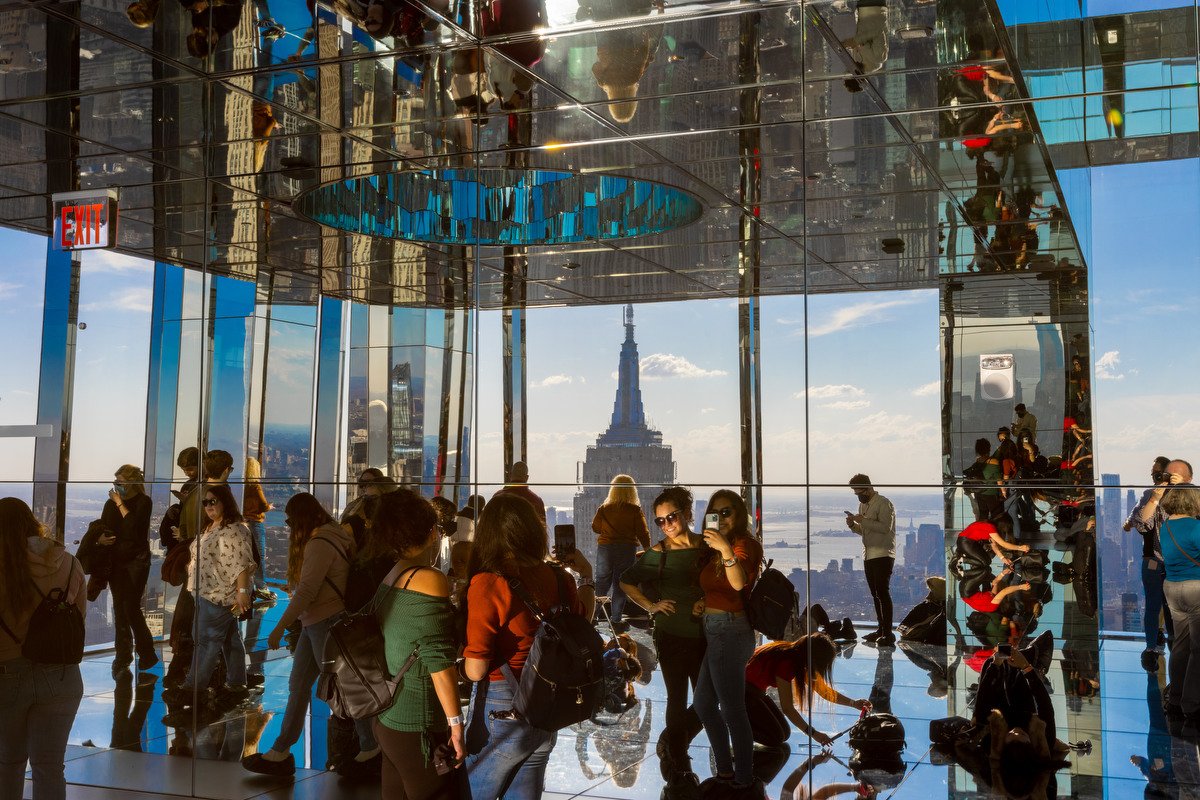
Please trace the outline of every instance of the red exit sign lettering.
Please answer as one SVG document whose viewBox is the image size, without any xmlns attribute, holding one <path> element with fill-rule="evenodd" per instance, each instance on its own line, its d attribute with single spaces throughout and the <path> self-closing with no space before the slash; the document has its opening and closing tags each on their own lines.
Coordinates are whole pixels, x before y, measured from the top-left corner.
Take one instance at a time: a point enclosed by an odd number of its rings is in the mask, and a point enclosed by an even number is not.
<svg viewBox="0 0 1200 800">
<path fill-rule="evenodd" d="M 67 251 L 77 250 L 111 248 L 115 246 L 119 218 L 117 189 L 112 189 L 61 193 L 53 195 L 54 218 L 53 223 L 53 242 L 55 249 Z"/>
</svg>

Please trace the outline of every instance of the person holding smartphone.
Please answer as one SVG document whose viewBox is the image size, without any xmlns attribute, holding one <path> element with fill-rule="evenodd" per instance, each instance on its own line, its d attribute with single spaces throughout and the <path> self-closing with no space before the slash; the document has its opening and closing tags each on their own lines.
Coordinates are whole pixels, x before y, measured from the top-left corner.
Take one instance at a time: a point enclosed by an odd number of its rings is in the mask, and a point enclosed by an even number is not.
<svg viewBox="0 0 1200 800">
<path fill-rule="evenodd" d="M 693 496 L 685 487 L 675 486 L 660 492 L 654 503 L 655 523 L 663 533 L 663 539 L 643 553 L 636 563 L 620 576 L 620 587 L 630 600 L 648 611 L 653 618 L 653 637 L 667 695 L 666 726 L 657 749 L 662 771 L 669 784 L 696 779 L 691 770 L 688 746 L 701 727 L 698 716 L 688 705 L 688 683 L 695 691 L 706 646 L 697 605 L 704 598 L 699 583 L 699 560 L 704 548 L 702 536 L 691 532 Z M 658 600 L 651 600 L 643 590 L 651 589 Z"/>
<path fill-rule="evenodd" d="M 597 561 L 595 570 L 596 592 L 598 596 L 607 596 L 611 599 L 610 616 L 615 632 L 622 623 L 626 594 L 620 585 L 621 575 L 634 564 L 638 547 L 648 548 L 650 544 L 647 524 L 641 508 L 634 479 L 630 475 L 619 474 L 612 479 L 608 497 L 598 509 L 592 522 L 592 529 L 597 535 Z"/>
<path fill-rule="evenodd" d="M 754 652 L 755 635 L 746 615 L 741 591 L 751 586 L 757 578 L 763 556 L 762 547 L 752 534 L 746 504 L 737 492 L 724 489 L 714 493 L 708 504 L 703 538 L 706 545 L 698 562 L 703 598 L 696 603 L 694 610 L 703 614 L 703 630 L 708 643 L 695 691 L 695 709 L 708 736 L 717 768 L 715 778 L 729 787 L 731 798 L 762 797 L 762 783 L 753 777 L 754 740 L 745 700 L 746 666 Z"/>
<path fill-rule="evenodd" d="M 849 484 L 859 503 L 858 513 L 845 512 L 847 527 L 862 538 L 864 550 L 864 571 L 868 587 L 874 603 L 878 624 L 877 630 L 864 636 L 862 641 L 880 646 L 893 646 L 896 640 L 892 630 L 893 606 L 890 594 L 890 584 L 896 556 L 895 510 L 891 501 L 876 492 L 869 477 L 860 473 L 852 477 Z"/>
</svg>

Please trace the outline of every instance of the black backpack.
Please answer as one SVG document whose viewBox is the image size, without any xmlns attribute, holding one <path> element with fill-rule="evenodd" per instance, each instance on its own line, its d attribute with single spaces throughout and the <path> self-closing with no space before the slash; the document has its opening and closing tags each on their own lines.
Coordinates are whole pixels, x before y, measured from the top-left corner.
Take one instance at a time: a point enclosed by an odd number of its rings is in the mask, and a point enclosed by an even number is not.
<svg viewBox="0 0 1200 800">
<path fill-rule="evenodd" d="M 901 640 L 911 642 L 933 645 L 945 645 L 947 620 L 944 603 L 927 599 L 916 605 L 905 617 L 898 627 Z"/>
<path fill-rule="evenodd" d="M 555 731 L 590 718 L 602 708 L 605 698 L 605 677 L 603 663 L 603 640 L 588 620 L 563 605 L 567 577 L 555 567 L 560 604 L 547 613 L 542 612 L 518 578 L 506 578 L 511 591 L 524 603 L 539 624 L 527 661 L 518 681 L 507 664 L 502 665 L 502 671 L 514 690 L 514 711 L 533 727 L 549 731 Z"/>
<path fill-rule="evenodd" d="M 798 604 L 797 594 L 790 580 L 779 571 L 772 569 L 773 560 L 765 562 L 764 569 L 748 593 L 744 591 L 744 604 L 748 619 L 753 628 L 773 640 L 784 640 Z"/>
<path fill-rule="evenodd" d="M 906 745 L 904 725 L 896 716 L 886 713 L 874 713 L 860 719 L 849 731 L 849 745 L 860 754 L 865 755 L 869 754 L 883 756 L 899 755 Z"/>
<path fill-rule="evenodd" d="M 343 617 L 330 628 L 322 655 L 321 670 L 317 685 L 317 697 L 327 703 L 336 716 L 356 720 L 373 718 L 391 707 L 405 674 L 418 658 L 419 648 L 415 648 L 394 676 L 388 669 L 384 636 L 375 612 L 375 603 L 369 603 L 360 610 Z M 421 566 L 416 566 L 404 571 L 410 575 L 402 588 L 407 586 Z M 331 587 L 341 596 L 341 592 L 325 577 Z"/>
<path fill-rule="evenodd" d="M 0 626 L 13 641 L 21 645 L 22 656 L 37 664 L 52 665 L 69 665 L 82 663 L 85 634 L 83 617 L 77 605 L 66 600 L 75 565 L 71 564 L 66 583 L 61 589 L 57 587 L 44 594 L 35 585 L 35 589 L 42 598 L 32 614 L 24 640 L 19 639 L 0 617 Z"/>
</svg>

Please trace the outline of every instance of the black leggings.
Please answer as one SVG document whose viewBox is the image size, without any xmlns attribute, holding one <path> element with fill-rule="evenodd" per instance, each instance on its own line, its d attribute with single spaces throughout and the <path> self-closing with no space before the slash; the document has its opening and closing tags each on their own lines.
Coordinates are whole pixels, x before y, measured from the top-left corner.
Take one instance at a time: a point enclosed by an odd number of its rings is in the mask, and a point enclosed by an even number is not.
<svg viewBox="0 0 1200 800">
<path fill-rule="evenodd" d="M 791 728 L 779 705 L 761 689 L 751 684 L 746 684 L 745 701 L 755 743 L 769 747 L 776 747 L 788 741 Z"/>
<path fill-rule="evenodd" d="M 889 557 L 881 557 L 864 560 L 864 568 L 867 584 L 874 602 L 880 633 L 888 634 L 892 632 L 893 605 L 890 595 L 890 581 L 894 565 L 896 559 Z"/>
<path fill-rule="evenodd" d="M 656 633 L 654 640 L 667 694 L 666 727 L 663 734 L 669 753 L 674 760 L 681 761 L 687 758 L 689 744 L 702 728 L 697 715 L 688 703 L 688 685 L 690 681 L 693 695 L 706 648 L 705 639 L 698 637 L 694 638 L 680 637 L 665 633 Z"/>
<path fill-rule="evenodd" d="M 446 733 L 432 734 L 430 738 L 430 756 L 428 761 L 422 751 L 422 733 L 396 731 L 375 720 L 372 726 L 376 739 L 382 750 L 381 797 L 399 800 L 457 800 L 465 794 L 465 770 L 461 767 L 443 776 L 438 774 L 432 762 L 433 749 L 447 741 Z"/>
</svg>

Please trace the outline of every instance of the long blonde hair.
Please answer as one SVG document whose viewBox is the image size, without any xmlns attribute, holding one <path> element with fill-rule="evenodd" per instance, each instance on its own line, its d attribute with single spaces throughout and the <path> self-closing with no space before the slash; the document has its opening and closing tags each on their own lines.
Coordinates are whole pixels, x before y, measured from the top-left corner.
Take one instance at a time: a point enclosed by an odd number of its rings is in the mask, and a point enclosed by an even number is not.
<svg viewBox="0 0 1200 800">
<path fill-rule="evenodd" d="M 618 474 L 612 479 L 608 496 L 602 505 L 607 505 L 619 503 L 627 503 L 636 505 L 640 503 L 636 488 L 636 483 L 633 477 L 625 474 Z"/>
<path fill-rule="evenodd" d="M 144 481 L 144 473 L 139 467 L 129 464 L 125 464 L 116 470 L 115 477 L 121 478 L 128 489 L 133 489 L 135 494 L 145 494 Z"/>
<path fill-rule="evenodd" d="M 253 457 L 248 457 L 245 459 L 244 478 L 245 482 L 257 482 L 261 480 L 262 474 L 262 466 L 258 459 Z"/>
</svg>

